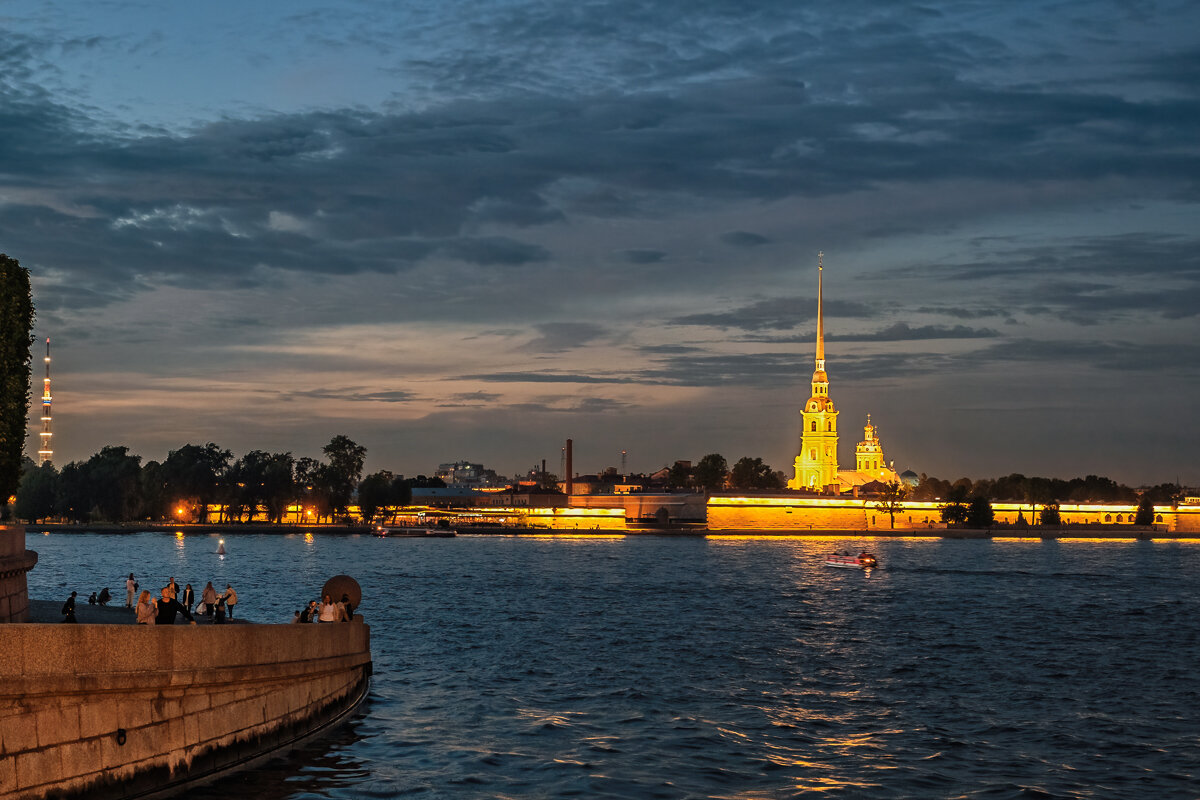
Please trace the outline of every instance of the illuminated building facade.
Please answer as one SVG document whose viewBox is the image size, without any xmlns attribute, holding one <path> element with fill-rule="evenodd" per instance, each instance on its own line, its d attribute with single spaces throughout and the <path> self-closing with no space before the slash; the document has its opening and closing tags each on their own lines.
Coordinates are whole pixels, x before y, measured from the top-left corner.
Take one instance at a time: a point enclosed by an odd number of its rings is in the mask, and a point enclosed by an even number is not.
<svg viewBox="0 0 1200 800">
<path fill-rule="evenodd" d="M 869 414 L 864 429 L 864 438 L 856 445 L 856 467 L 854 471 L 844 470 L 837 474 L 842 491 L 873 482 L 886 483 L 899 482 L 900 478 L 885 458 L 881 441 L 878 436 L 877 429 L 871 422 Z"/>
<path fill-rule="evenodd" d="M 51 445 L 52 433 L 51 427 L 52 417 L 51 411 L 52 404 L 50 368 L 50 339 L 46 338 L 46 345 L 44 388 L 42 398 L 42 430 L 40 434 L 40 447 L 38 454 L 40 463 L 45 464 L 51 461 L 53 456 L 53 450 Z"/>
<path fill-rule="evenodd" d="M 811 383 L 811 395 L 801 412 L 802 420 L 801 448 L 794 462 L 795 477 L 788 483 L 788 488 L 815 491 L 822 491 L 838 484 L 837 435 L 837 412 L 829 396 L 829 382 L 825 370 L 823 318 L 823 253 L 818 253 L 818 299 L 815 367 Z"/>
<path fill-rule="evenodd" d="M 868 415 L 863 438 L 856 447 L 856 464 L 854 470 L 839 470 L 837 455 L 837 412 L 829 395 L 829 382 L 825 367 L 823 310 L 823 253 L 818 253 L 818 298 L 815 367 L 811 383 L 811 395 L 801 412 L 802 420 L 801 448 L 794 462 L 795 477 L 787 483 L 789 489 L 838 493 L 872 482 L 886 483 L 899 480 L 898 476 L 885 460 L 882 445 Z"/>
</svg>

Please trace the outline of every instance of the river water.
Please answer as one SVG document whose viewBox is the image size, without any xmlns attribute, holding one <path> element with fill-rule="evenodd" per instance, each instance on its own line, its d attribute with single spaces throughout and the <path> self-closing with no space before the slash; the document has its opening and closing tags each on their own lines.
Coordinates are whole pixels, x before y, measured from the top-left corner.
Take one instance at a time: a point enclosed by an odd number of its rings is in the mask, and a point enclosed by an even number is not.
<svg viewBox="0 0 1200 800">
<path fill-rule="evenodd" d="M 361 612 L 371 626 L 376 678 L 362 714 L 331 737 L 243 777 L 190 793 L 188 800 L 423 797 L 442 798 L 1024 798 L 1200 798 L 1200 542 L 938 540 L 928 539 L 458 537 L 454 539 L 377 539 L 369 536 L 227 535 L 225 559 L 215 555 L 217 536 L 29 534 L 41 560 L 29 577 L 31 597 L 57 600 L 75 589 L 83 597 L 107 584 L 122 604 L 124 576 L 131 571 L 154 591 L 171 576 L 195 586 L 233 584 L 240 594 L 239 617 L 284 623 L 335 573 L 353 574 L 364 588 Z M 877 552 L 882 567 L 867 574 L 823 567 L 825 552 L 865 545 Z"/>
</svg>

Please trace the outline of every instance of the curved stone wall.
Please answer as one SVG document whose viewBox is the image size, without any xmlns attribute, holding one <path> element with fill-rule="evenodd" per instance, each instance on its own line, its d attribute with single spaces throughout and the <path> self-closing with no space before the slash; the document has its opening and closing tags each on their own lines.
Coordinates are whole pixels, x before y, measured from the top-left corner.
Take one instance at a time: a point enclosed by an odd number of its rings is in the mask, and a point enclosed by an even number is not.
<svg viewBox="0 0 1200 800">
<path fill-rule="evenodd" d="M 5 626 L 0 664 L 0 799 L 11 800 L 48 797 L 125 798 L 177 791 L 192 783 L 208 780 L 301 741 L 344 719 L 367 693 L 370 673 L 369 629 L 358 616 L 353 623 L 306 625 L 143 626 L 34 624 Z"/>
<path fill-rule="evenodd" d="M 25 549 L 25 530 L 23 526 L 0 526 L 0 623 L 13 622 L 26 622 L 29 617 L 29 608 L 26 573 L 37 563 L 37 553 Z"/>
</svg>

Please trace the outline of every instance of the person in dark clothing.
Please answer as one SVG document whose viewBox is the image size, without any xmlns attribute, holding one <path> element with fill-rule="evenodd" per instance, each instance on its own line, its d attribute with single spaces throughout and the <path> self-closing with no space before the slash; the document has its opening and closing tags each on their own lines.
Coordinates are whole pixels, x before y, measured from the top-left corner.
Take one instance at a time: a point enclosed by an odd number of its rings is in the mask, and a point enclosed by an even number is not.
<svg viewBox="0 0 1200 800">
<path fill-rule="evenodd" d="M 195 594 L 190 583 L 185 586 L 183 593 L 182 604 L 190 610 L 192 609 L 195 603 Z"/>
<path fill-rule="evenodd" d="M 98 604 L 101 606 L 106 606 L 111 599 L 111 594 L 109 590 L 105 586 L 101 591 L 98 597 Z"/>
<path fill-rule="evenodd" d="M 345 621 L 349 622 L 353 620 L 354 605 L 349 597 L 348 593 L 344 593 L 342 597 L 342 603 L 345 609 Z"/>
<path fill-rule="evenodd" d="M 155 620 L 155 625 L 170 625 L 175 623 L 177 614 L 181 613 L 193 625 L 197 624 L 189 609 L 181 604 L 172 596 L 170 586 L 163 588 L 157 606 L 157 616 Z"/>
<path fill-rule="evenodd" d="M 301 612 L 300 619 L 300 623 L 312 623 L 315 621 L 317 614 L 317 603 L 315 600 L 309 602 L 305 609 Z"/>
<path fill-rule="evenodd" d="M 69 597 L 63 605 L 61 613 L 65 615 L 64 623 L 78 623 L 75 614 L 75 604 L 77 592 L 72 591 Z"/>
<path fill-rule="evenodd" d="M 95 605 L 97 602 L 97 595 L 94 591 L 88 598 L 88 604 Z"/>
<path fill-rule="evenodd" d="M 226 604 L 224 595 L 218 596 L 215 608 L 214 624 L 224 624 L 226 621 Z"/>
</svg>

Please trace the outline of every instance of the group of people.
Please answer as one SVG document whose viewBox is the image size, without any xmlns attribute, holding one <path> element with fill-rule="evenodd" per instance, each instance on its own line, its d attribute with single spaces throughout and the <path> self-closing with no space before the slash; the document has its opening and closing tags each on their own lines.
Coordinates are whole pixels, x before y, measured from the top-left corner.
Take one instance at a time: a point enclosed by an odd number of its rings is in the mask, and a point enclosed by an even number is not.
<svg viewBox="0 0 1200 800">
<path fill-rule="evenodd" d="M 343 593 L 341 601 L 333 601 L 330 594 L 326 593 L 320 603 L 315 600 L 310 601 L 304 610 L 295 612 L 291 623 L 319 623 L 348 622 L 353 620 L 354 606 L 348 594 Z"/>
<path fill-rule="evenodd" d="M 106 586 L 98 594 L 94 592 L 89 596 L 88 601 L 89 604 L 94 605 L 106 606 L 111 599 L 111 594 Z"/>
<path fill-rule="evenodd" d="M 197 604 L 195 593 L 189 582 L 181 591 L 173 576 L 160 591 L 160 598 L 154 599 L 148 590 L 142 590 L 135 600 L 139 585 L 131 572 L 126 582 L 126 607 L 134 608 L 138 624 L 173 624 L 180 614 L 192 624 L 196 624 L 193 613 L 211 618 L 216 623 L 225 623 L 227 617 L 232 621 L 234 608 L 238 602 L 237 593 L 229 583 L 223 592 L 218 593 L 210 580 L 206 585 Z"/>
</svg>

